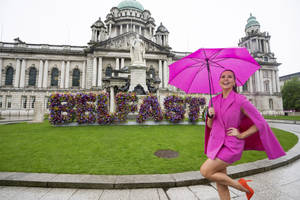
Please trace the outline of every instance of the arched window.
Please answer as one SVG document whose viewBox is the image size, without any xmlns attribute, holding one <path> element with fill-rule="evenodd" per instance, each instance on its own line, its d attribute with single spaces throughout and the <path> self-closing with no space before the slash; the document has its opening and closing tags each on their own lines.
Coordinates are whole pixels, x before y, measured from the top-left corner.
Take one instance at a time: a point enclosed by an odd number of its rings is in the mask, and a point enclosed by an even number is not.
<svg viewBox="0 0 300 200">
<path fill-rule="evenodd" d="M 269 92 L 270 91 L 269 82 L 268 80 L 264 82 L 264 86 L 265 92 Z"/>
<path fill-rule="evenodd" d="M 109 66 L 106 68 L 105 75 L 105 76 L 110 77 L 112 77 L 112 70 L 111 66 Z"/>
<path fill-rule="evenodd" d="M 80 82 L 80 73 L 79 69 L 75 69 L 73 70 L 72 79 L 72 86 L 79 86 Z"/>
<path fill-rule="evenodd" d="M 269 99 L 269 109 L 272 110 L 273 110 L 273 99 Z"/>
<path fill-rule="evenodd" d="M 58 75 L 59 73 L 57 68 L 53 68 L 51 74 L 51 86 L 58 86 Z"/>
<path fill-rule="evenodd" d="M 35 86 L 36 84 L 36 79 L 37 71 L 35 67 L 31 67 L 29 70 L 29 80 L 28 85 L 31 86 Z"/>
<path fill-rule="evenodd" d="M 11 66 L 7 68 L 6 73 L 5 81 L 5 85 L 12 85 L 13 83 L 13 71 L 14 71 L 12 67 Z"/>
</svg>

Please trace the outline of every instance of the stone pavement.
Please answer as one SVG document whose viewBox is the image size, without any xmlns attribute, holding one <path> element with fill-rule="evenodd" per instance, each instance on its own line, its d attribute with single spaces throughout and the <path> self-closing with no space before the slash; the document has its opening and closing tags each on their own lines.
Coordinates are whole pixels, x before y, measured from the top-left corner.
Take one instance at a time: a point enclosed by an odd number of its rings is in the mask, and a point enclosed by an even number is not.
<svg viewBox="0 0 300 200">
<path fill-rule="evenodd" d="M 67 200 L 76 199 L 104 200 L 102 199 L 117 200 L 121 199 L 128 200 L 186 200 L 219 199 L 215 187 L 215 183 L 204 185 L 192 185 L 181 187 L 173 187 L 138 189 L 87 189 L 65 188 L 53 188 L 31 187 L 20 187 L 0 186 L 0 200 L 16 200 L 20 199 L 24 200 L 39 199 L 44 200 L 51 199 L 60 200 L 69 199 Z M 300 153 L 299 142 L 293 149 L 288 152 L 288 157 L 270 161 L 264 160 L 246 164 L 230 167 L 229 173 L 239 173 L 239 177 L 243 176 L 247 179 L 253 180 L 253 182 L 249 183 L 255 190 L 255 196 L 251 199 L 266 200 L 296 200 L 300 199 L 300 161 L 298 160 L 282 167 L 254 175 L 247 176 L 248 171 L 259 172 L 254 170 L 262 170 L 258 167 L 264 165 L 264 171 L 273 167 L 278 167 L 278 163 L 286 162 L 289 156 L 293 155 L 295 161 Z M 270 124 L 271 126 L 293 132 L 299 136 L 300 136 L 300 126 L 292 124 Z M 238 199 L 236 200 L 246 199 L 245 194 L 242 193 L 234 189 L 231 189 L 231 193 L 232 199 Z M 0 178 L 1 181 L 6 174 L 1 173 Z M 25 177 L 24 172 L 23 177 Z"/>
</svg>

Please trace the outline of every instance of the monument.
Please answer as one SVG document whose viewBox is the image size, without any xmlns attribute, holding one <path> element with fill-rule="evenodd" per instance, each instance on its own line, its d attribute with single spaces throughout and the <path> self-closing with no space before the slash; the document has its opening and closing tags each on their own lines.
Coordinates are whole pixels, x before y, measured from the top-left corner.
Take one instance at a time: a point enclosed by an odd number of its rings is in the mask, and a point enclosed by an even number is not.
<svg viewBox="0 0 300 200">
<path fill-rule="evenodd" d="M 136 34 L 135 38 L 132 40 L 130 48 L 131 65 L 129 66 L 130 76 L 130 86 L 129 91 L 133 91 L 137 93 L 138 95 L 142 95 L 146 94 L 147 91 L 148 93 L 148 88 L 146 84 L 146 73 L 145 52 L 145 43 L 140 39 L 138 34 Z"/>
</svg>

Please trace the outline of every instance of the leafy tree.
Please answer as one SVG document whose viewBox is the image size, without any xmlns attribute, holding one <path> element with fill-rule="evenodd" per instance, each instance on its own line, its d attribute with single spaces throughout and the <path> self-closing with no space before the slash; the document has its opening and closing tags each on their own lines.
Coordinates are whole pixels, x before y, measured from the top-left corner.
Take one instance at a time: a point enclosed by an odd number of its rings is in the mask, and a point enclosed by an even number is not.
<svg viewBox="0 0 300 200">
<path fill-rule="evenodd" d="M 300 80 L 296 78 L 293 78 L 293 79 L 286 82 L 285 83 L 282 89 L 282 93 L 283 103 L 284 110 L 293 110 L 300 111 Z"/>
</svg>

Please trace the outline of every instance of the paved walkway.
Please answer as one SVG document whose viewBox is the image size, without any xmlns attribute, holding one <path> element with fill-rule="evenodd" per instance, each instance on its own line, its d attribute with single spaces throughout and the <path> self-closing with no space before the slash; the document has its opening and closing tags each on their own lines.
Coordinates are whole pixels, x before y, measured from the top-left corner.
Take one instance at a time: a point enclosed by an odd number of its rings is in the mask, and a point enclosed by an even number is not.
<svg viewBox="0 0 300 200">
<path fill-rule="evenodd" d="M 215 188 L 215 184 L 212 183 L 208 185 L 197 185 L 182 187 L 173 187 L 165 189 L 160 188 L 138 189 L 116 189 L 112 190 L 108 189 L 77 189 L 55 188 L 22 187 L 0 186 L 0 200 L 16 200 L 20 199 L 25 200 L 33 200 L 37 199 L 46 200 L 52 199 L 55 200 L 72 200 L 76 199 L 103 200 L 170 200 L 192 200 L 219 199 Z M 300 159 L 290 164 L 267 172 L 245 177 L 254 181 L 249 184 L 255 189 L 255 194 L 253 200 L 300 200 Z M 296 133 L 300 138 L 300 125 L 288 124 L 269 124 L 273 127 L 284 129 Z M 231 188 L 231 195 L 233 199 L 239 200 L 246 199 L 245 194 Z M 299 154 L 298 148 L 296 149 Z M 268 163 L 265 160 L 264 163 Z"/>
</svg>

